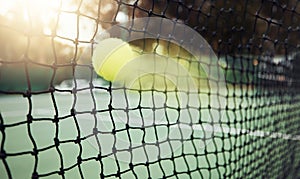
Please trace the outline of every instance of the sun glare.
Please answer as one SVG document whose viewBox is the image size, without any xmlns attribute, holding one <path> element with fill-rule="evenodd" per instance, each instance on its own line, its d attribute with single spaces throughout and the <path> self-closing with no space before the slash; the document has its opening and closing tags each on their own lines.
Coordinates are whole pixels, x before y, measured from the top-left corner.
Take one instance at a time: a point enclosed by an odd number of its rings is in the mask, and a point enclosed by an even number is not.
<svg viewBox="0 0 300 179">
<path fill-rule="evenodd" d="M 81 16 L 75 13 L 76 9 L 80 5 L 74 0 L 0 0 L 0 16 L 8 21 L 13 24 L 24 24 L 29 27 L 31 32 L 40 32 L 46 35 L 52 35 L 54 34 L 64 39 L 68 39 L 72 40 L 77 39 L 81 41 L 90 41 L 96 28 L 96 24 L 94 20 Z"/>
<path fill-rule="evenodd" d="M 0 15 L 3 16 L 8 15 L 9 11 L 12 7 L 14 3 L 14 1 L 0 0 Z"/>
</svg>

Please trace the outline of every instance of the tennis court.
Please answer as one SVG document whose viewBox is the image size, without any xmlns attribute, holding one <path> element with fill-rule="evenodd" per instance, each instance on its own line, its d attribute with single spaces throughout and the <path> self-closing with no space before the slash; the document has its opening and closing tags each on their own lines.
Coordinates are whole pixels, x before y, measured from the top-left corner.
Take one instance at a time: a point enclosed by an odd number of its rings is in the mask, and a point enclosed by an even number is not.
<svg viewBox="0 0 300 179">
<path fill-rule="evenodd" d="M 257 176 L 266 170 L 275 175 L 282 172 L 280 167 L 283 163 L 289 166 L 300 162 L 293 160 L 299 158 L 297 153 L 286 150 L 292 146 L 298 147 L 300 138 L 293 127 L 283 127 L 300 121 L 292 121 L 294 113 L 276 116 L 276 111 L 280 110 L 285 111 L 299 108 L 299 104 L 282 104 L 282 101 L 289 101 L 290 96 L 274 97 L 270 100 L 252 98 L 245 100 L 233 97 L 227 99 L 228 107 L 233 108 L 242 107 L 238 110 L 226 112 L 218 123 L 196 124 L 192 127 L 188 125 L 172 126 L 181 130 L 186 140 L 182 144 L 178 142 L 183 136 L 175 137 L 179 134 L 178 130 L 167 130 L 167 127 L 158 125 L 145 127 L 144 131 L 139 128 L 137 123 L 133 123 L 129 127 L 137 127 L 126 132 L 125 122 L 117 118 L 112 122 L 108 111 L 103 110 L 107 108 L 110 97 L 106 90 L 93 90 L 94 103 L 89 89 L 76 94 L 66 93 L 54 95 L 58 111 L 54 109 L 51 95 L 45 94 L 32 96 L 32 109 L 31 114 L 34 120 L 29 125 L 26 121 L 26 116 L 29 110 L 27 99 L 20 95 L 2 96 L 0 100 L 2 117 L 6 126 L 5 131 L 4 151 L 8 151 L 6 160 L 10 168 L 13 178 L 30 178 L 36 160 L 32 154 L 33 147 L 38 149 L 37 171 L 41 176 L 59 172 L 60 167 L 66 168 L 65 177 L 70 178 L 79 178 L 81 169 L 85 178 L 97 178 L 101 172 L 106 176 L 122 173 L 120 177 L 129 178 L 136 176 L 146 178 L 149 169 L 151 177 L 157 178 L 174 175 L 174 169 L 179 173 L 178 177 L 190 178 L 185 172 L 189 170 L 192 177 L 219 178 L 230 172 L 234 172 L 234 177 L 241 177 L 248 173 L 250 178 Z M 97 134 L 101 147 L 97 145 L 93 129 L 95 125 L 101 133 Z M 104 112 L 96 113 L 97 125 L 92 113 L 95 105 Z M 60 119 L 58 123 L 53 123 L 53 116 L 57 113 Z M 120 135 L 112 136 L 111 129 L 119 130 Z M 59 139 L 60 145 L 56 148 L 54 144 L 54 138 Z M 100 151 L 103 157 L 102 161 L 96 160 Z M 76 109 L 75 119 L 71 114 L 70 109 Z M 132 151 L 129 152 L 128 134 L 130 138 Z M 82 161 L 79 169 L 77 161 L 79 155 Z M 245 92 L 234 90 L 235 94 L 246 94 Z M 130 164 L 139 166 L 130 171 Z M 80 144 L 76 143 L 78 135 L 82 139 Z M 60 178 L 59 175 L 50 175 L 49 178 Z M 1 172 L 1 178 L 6 178 L 5 172 Z M 208 101 L 203 98 L 203 105 L 207 105 Z M 169 118 L 174 117 L 170 108 Z M 201 110 L 203 119 L 205 116 L 205 110 Z M 269 102 L 272 107 L 266 106 L 265 101 Z M 150 165 L 146 167 L 144 161 L 148 161 Z M 34 143 L 28 134 L 29 129 Z M 143 138 L 146 144 L 140 145 Z M 265 116 L 262 122 L 259 116 Z M 118 148 L 114 153 L 112 147 Z M 0 170 L 5 171 L 2 164 Z M 156 140 L 155 132 L 159 135 Z M 195 111 L 195 115 L 202 115 Z M 256 93 L 253 91 L 247 91 L 249 93 Z M 281 157 L 285 152 L 285 158 Z M 114 122 L 115 128 L 111 127 Z M 192 132 L 194 138 L 190 137 Z M 300 95 L 293 98 L 300 98 Z M 120 112 L 119 117 L 123 117 Z"/>
<path fill-rule="evenodd" d="M 142 0 L 23 0 L 0 1 L 0 179 L 45 178 L 190 178 L 300 178 L 300 26 L 300 4 L 298 0 L 262 1 Z"/>
</svg>

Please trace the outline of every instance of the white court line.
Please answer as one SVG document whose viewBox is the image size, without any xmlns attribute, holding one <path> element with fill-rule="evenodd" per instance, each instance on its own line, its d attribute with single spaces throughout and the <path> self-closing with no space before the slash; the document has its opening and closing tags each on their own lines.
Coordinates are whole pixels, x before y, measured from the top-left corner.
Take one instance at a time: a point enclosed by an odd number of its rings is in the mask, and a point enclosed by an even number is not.
<svg viewBox="0 0 300 179">
<path fill-rule="evenodd" d="M 219 133 L 235 135 L 248 135 L 258 137 L 267 137 L 277 139 L 293 140 L 300 141 L 300 135 L 294 135 L 278 132 L 268 132 L 260 130 L 253 130 L 234 128 L 230 127 L 222 126 L 219 124 L 209 125 L 211 124 L 201 124 L 203 125 L 198 124 L 194 124 L 192 127 L 194 131 L 195 130 L 205 131 L 215 133 Z M 179 126 L 181 128 L 191 129 L 191 126 L 187 124 L 182 123 L 178 123 L 178 125 L 171 125 L 171 129 Z M 8 112 L 4 112 L 7 116 L 12 117 L 19 116 L 19 114 L 15 111 L 10 111 Z M 39 108 L 35 110 L 38 113 L 43 113 L 44 116 L 48 112 L 50 111 L 42 109 Z M 111 122 L 109 121 L 111 121 L 110 117 L 106 118 L 102 118 L 101 121 Z M 119 122 L 125 122 L 120 120 Z M 157 124 L 155 125 L 159 124 L 161 123 L 155 123 Z M 166 123 L 162 123 L 160 124 L 164 124 Z"/>
<path fill-rule="evenodd" d="M 238 135 L 242 135 L 244 134 L 257 137 L 262 137 L 279 138 L 287 140 L 296 140 L 300 141 L 300 135 L 294 135 L 277 132 L 267 132 L 259 130 L 251 130 L 234 128 L 226 127 L 217 124 L 213 125 L 205 124 L 200 125 L 198 124 L 192 126 L 194 130 L 200 130 L 205 129 L 205 131 L 211 132 L 215 133 L 215 132 L 227 134 Z"/>
<path fill-rule="evenodd" d="M 235 135 L 248 135 L 258 137 L 267 137 L 276 139 L 279 138 L 287 140 L 295 140 L 300 141 L 300 135 L 295 135 L 287 134 L 279 132 L 271 132 L 259 130 L 253 130 L 234 128 L 230 127 L 222 126 L 219 124 L 209 125 L 211 124 L 196 124 L 192 125 L 192 127 L 188 124 L 179 122 L 178 125 L 171 125 L 170 129 L 171 128 L 176 128 L 190 129 L 210 132 L 213 133 L 219 133 Z M 142 124 L 139 122 L 140 118 L 130 122 L 130 123 L 134 124 L 138 125 L 134 127 L 136 127 Z M 110 117 L 106 118 L 102 118 L 101 121 L 104 121 L 111 122 L 111 121 Z M 155 122 L 155 125 L 164 124 L 166 124 L 165 121 L 163 122 Z M 118 122 L 124 123 L 126 122 L 119 119 L 115 122 L 119 121 Z"/>
</svg>

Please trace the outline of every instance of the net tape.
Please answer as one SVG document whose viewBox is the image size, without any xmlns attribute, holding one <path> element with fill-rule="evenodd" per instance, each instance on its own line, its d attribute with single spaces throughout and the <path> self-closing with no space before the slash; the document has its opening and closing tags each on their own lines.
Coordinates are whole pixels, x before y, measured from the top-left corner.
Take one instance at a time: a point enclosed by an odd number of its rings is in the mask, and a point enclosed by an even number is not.
<svg viewBox="0 0 300 179">
<path fill-rule="evenodd" d="M 241 178 L 272 177 L 285 178 L 289 176 L 295 178 L 299 177 L 300 158 L 299 133 L 300 129 L 299 74 L 300 4 L 295 0 L 277 2 L 273 1 L 167 1 L 82 1 L 73 1 L 67 6 L 62 0 L 55 9 L 55 18 L 50 30 L 39 28 L 39 19 L 34 16 L 35 11 L 28 6 L 28 20 L 23 23 L 15 24 L 2 14 L 0 28 L 4 47 L 1 52 L 0 71 L 1 114 L 0 118 L 1 142 L 0 156 L 2 161 L 0 178 L 12 178 L 25 177 L 40 178 L 50 176 L 91 178 L 95 176 L 99 177 L 186 178 Z M 125 123 L 121 126 L 114 122 L 114 114 L 121 111 L 129 116 L 131 111 L 127 108 L 117 110 L 112 102 L 113 92 L 126 89 L 114 89 L 111 84 L 99 84 L 90 61 L 98 33 L 122 21 L 122 14 L 131 19 L 142 17 L 160 17 L 186 24 L 200 33 L 211 46 L 218 57 L 218 63 L 222 66 L 226 81 L 225 93 L 213 93 L 209 88 L 199 92 L 203 103 L 196 109 L 187 106 L 190 111 L 194 110 L 198 112 L 199 123 L 194 126 L 192 135 L 183 142 L 179 139 L 159 140 L 164 130 L 172 129 L 170 122 L 141 127 L 134 127 Z M 202 100 L 214 95 L 226 98 L 226 105 L 223 110 L 212 107 L 209 100 Z M 74 16 L 77 22 L 72 28 L 76 29 L 72 35 L 65 33 L 62 27 L 71 25 L 62 20 L 65 15 Z M 221 121 L 206 128 L 205 115 L 220 115 L 221 111 L 225 111 Z M 143 105 L 141 96 L 140 104 L 136 110 L 159 110 L 155 103 Z M 203 141 L 204 130 L 213 132 L 213 136 L 205 147 L 199 147 Z M 84 23 L 83 19 L 93 26 L 88 37 L 84 36 Z M 125 146 L 116 142 L 117 136 L 136 145 Z M 65 79 L 73 79 L 66 83 L 71 89 L 58 84 Z M 12 9 L 12 18 L 19 19 L 21 15 Z M 172 142 L 182 145 L 178 150 L 172 150 Z M 173 110 L 174 115 L 185 109 L 175 106 Z M 21 111 L 22 115 L 12 115 L 12 108 Z M 42 72 L 49 75 L 43 79 L 36 78 Z M 82 77 L 87 78 L 87 84 L 80 86 Z M 134 153 L 141 153 L 139 160 L 133 158 Z M 142 96 L 148 91 L 139 90 L 137 95 Z M 82 46 L 91 46 L 91 51 L 83 50 Z M 46 134 L 37 130 L 43 125 Z M 133 136 L 141 136 L 140 140 L 134 141 Z M 43 111 L 38 112 L 40 106 L 46 106 Z M 14 100 L 19 102 L 12 105 L 8 104 Z M 42 102 L 38 103 L 37 97 L 43 98 Z M 86 105 L 85 100 L 90 101 L 90 105 Z M 128 154 L 119 156 L 123 151 Z M 173 152 L 164 154 L 165 150 Z M 152 96 L 155 91 L 149 90 Z M 71 130 L 66 135 L 65 130 Z M 40 135 L 46 135 L 45 140 Z M 98 92 L 106 93 L 101 96 Z M 214 66 L 208 62 L 207 66 Z"/>
</svg>

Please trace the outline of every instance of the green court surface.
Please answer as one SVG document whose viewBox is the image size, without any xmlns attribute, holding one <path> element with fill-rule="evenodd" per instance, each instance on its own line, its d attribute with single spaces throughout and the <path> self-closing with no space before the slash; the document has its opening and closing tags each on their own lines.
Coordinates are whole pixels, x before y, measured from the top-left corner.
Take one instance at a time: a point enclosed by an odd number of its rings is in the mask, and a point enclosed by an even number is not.
<svg viewBox="0 0 300 179">
<path fill-rule="evenodd" d="M 32 108 L 29 108 L 29 100 L 21 95 L 6 95 L 0 97 L 0 108 L 5 127 L 5 136 L 0 134 L 0 140 L 7 155 L 6 160 L 13 178 L 31 178 L 35 164 L 39 175 L 45 174 L 47 178 L 62 178 L 58 173 L 62 167 L 65 171 L 64 176 L 68 178 L 80 178 L 80 170 L 86 178 L 97 178 L 102 174 L 114 178 L 116 173 L 125 178 L 131 178 L 136 176 L 140 178 L 147 178 L 149 172 L 153 178 L 160 178 L 164 176 L 175 178 L 174 172 L 181 178 L 223 178 L 223 176 L 234 176 L 238 178 L 244 176 L 251 178 L 260 176 L 265 170 L 277 177 L 281 172 L 281 164 L 292 166 L 300 161 L 293 161 L 300 158 L 299 154 L 285 150 L 293 145 L 295 149 L 299 146 L 300 137 L 290 124 L 300 122 L 291 117 L 298 111 L 288 109 L 300 108 L 296 104 L 282 103 L 290 100 L 290 96 L 250 98 L 233 97 L 233 93 L 237 96 L 257 94 L 254 90 L 233 89 L 228 90 L 225 106 L 219 109 L 207 108 L 209 101 L 204 95 L 200 98 L 201 104 L 197 110 L 190 109 L 179 114 L 177 110 L 170 108 L 158 108 L 154 110 L 144 111 L 142 118 L 138 110 L 109 110 L 110 99 L 120 101 L 121 99 L 112 99 L 107 91 L 103 90 L 93 91 L 92 96 L 89 90 L 85 90 L 74 95 L 66 92 L 55 92 L 53 96 L 47 94 L 31 95 Z M 3 163 L 0 163 L 0 178 L 6 178 L 7 174 Z M 27 123 L 27 114 L 31 114 L 33 119 L 32 123 Z M 59 123 L 52 122 L 56 113 L 59 118 Z M 34 148 L 38 149 L 37 158 L 32 153 Z M 55 138 L 59 139 L 59 146 L 55 146 Z M 71 109 L 75 109 L 75 115 L 71 116 Z M 93 134 L 93 130 L 97 126 L 98 133 Z M 94 108 L 98 111 L 96 115 L 92 112 Z M 81 163 L 77 162 L 80 155 Z M 80 137 L 80 143 L 75 142 Z M 178 118 L 181 124 L 176 123 Z M 96 159 L 101 154 L 100 160 Z M 130 169 L 132 163 L 133 170 Z M 215 119 L 210 120 L 211 116 Z"/>
</svg>

